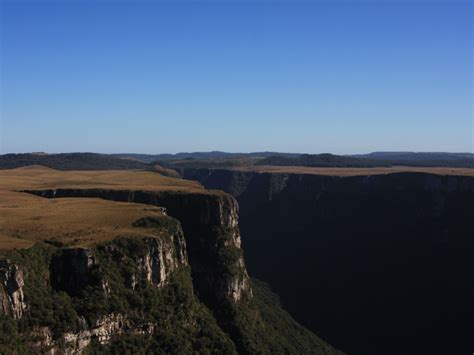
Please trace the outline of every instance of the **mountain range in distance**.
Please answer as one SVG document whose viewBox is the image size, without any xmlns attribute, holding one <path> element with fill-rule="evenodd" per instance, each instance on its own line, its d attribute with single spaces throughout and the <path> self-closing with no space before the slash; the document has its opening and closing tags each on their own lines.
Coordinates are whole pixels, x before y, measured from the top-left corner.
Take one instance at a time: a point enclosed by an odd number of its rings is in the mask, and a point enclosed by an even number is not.
<svg viewBox="0 0 474 355">
<path fill-rule="evenodd" d="M 418 152 L 376 152 L 365 154 L 348 155 L 322 154 L 308 154 L 273 152 L 234 153 L 217 151 L 209 152 L 185 152 L 174 154 L 148 154 L 126 153 L 115 154 L 85 153 L 68 153 L 50 154 L 41 152 L 0 155 L 0 169 L 8 169 L 31 165 L 41 165 L 60 170 L 136 169 L 155 170 L 156 165 L 171 169 L 188 168 L 222 168 L 248 166 L 290 166 L 313 167 L 345 167 L 362 168 L 399 166 L 434 167 L 451 167 L 474 168 L 474 153 Z"/>
</svg>

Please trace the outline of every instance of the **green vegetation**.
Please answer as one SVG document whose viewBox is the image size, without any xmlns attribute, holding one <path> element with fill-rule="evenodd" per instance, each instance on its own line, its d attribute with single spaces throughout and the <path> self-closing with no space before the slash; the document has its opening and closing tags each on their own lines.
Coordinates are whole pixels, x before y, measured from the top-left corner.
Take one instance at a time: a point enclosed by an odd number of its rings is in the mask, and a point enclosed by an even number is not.
<svg viewBox="0 0 474 355">
<path fill-rule="evenodd" d="M 39 243 L 28 249 L 3 251 L 0 257 L 9 259 L 24 270 L 25 278 L 24 294 L 30 310 L 22 320 L 15 321 L 9 317 L 0 316 L 0 353 L 27 353 L 32 350 L 27 345 L 42 339 L 34 331 L 40 327 L 50 327 L 54 338 L 61 346 L 61 335 L 67 331 L 76 332 L 84 328 L 84 320 L 90 328 L 104 315 L 121 314 L 129 331 L 109 345 L 100 345 L 96 338 L 89 346 L 86 353 L 103 354 L 128 353 L 139 354 L 234 354 L 237 350 L 243 354 L 278 354 L 297 353 L 304 354 L 334 352 L 331 348 L 314 335 L 296 323 L 289 314 L 282 310 L 277 297 L 261 282 L 253 280 L 254 299 L 237 304 L 225 304 L 213 314 L 194 295 L 189 268 L 182 268 L 172 273 L 166 286 L 159 288 L 145 280 L 143 273 L 139 270 L 137 260 L 148 252 L 153 238 L 118 238 L 110 242 L 99 244 L 92 249 L 97 262 L 90 272 L 90 284 L 74 296 L 51 288 L 49 265 L 53 256 L 61 254 L 63 249 L 47 243 Z M 239 270 L 226 269 L 226 265 L 234 265 L 241 254 L 236 251 L 235 255 L 219 255 L 221 272 L 235 273 Z M 155 223 L 163 223 L 162 219 L 152 220 L 143 220 L 137 224 L 156 227 Z M 153 329 L 151 333 L 134 334 L 132 329 L 144 329 L 151 324 Z M 104 292 L 101 280 L 107 280 L 108 291 Z M 129 283 L 133 274 L 135 282 L 133 286 Z M 220 319 L 219 326 L 215 317 Z"/>
<path fill-rule="evenodd" d="M 143 228 L 153 228 L 161 230 L 166 230 L 169 234 L 173 235 L 181 231 L 181 227 L 179 223 L 176 219 L 166 216 L 148 216 L 139 219 L 132 223 L 132 227 Z"/>
<path fill-rule="evenodd" d="M 239 276 L 246 270 L 240 265 L 239 260 L 243 257 L 243 253 L 241 249 L 231 244 L 232 236 L 232 231 L 221 227 L 215 235 L 220 235 L 215 244 L 215 253 L 214 258 L 216 261 L 215 269 L 217 270 L 222 277 L 226 277 Z"/>
<path fill-rule="evenodd" d="M 137 268 L 136 258 L 143 255 L 147 250 L 147 240 L 139 238 L 120 238 L 96 247 L 93 254 L 99 259 L 98 266 L 90 270 L 99 279 L 106 279 L 110 290 L 107 295 L 98 283 L 93 283 L 82 290 L 77 297 L 73 297 L 62 291 L 55 290 L 50 286 L 48 266 L 53 255 L 62 251 L 46 244 L 37 244 L 33 248 L 4 252 L 1 257 L 7 257 L 22 268 L 25 272 L 24 294 L 30 311 L 19 323 L 8 317 L 0 317 L 0 327 L 8 337 L 0 336 L 0 353 L 22 352 L 28 342 L 32 340 L 30 336 L 35 328 L 46 326 L 52 330 L 54 338 L 59 340 L 64 331 L 80 331 L 80 318 L 84 316 L 90 328 L 102 316 L 113 313 L 125 315 L 128 329 L 139 329 L 142 325 L 153 324 L 154 328 L 153 336 L 128 336 L 110 346 L 102 346 L 95 341 L 91 346 L 91 351 L 110 353 L 121 353 L 127 350 L 133 353 L 145 352 L 151 348 L 156 353 L 191 353 L 196 352 L 205 354 L 222 353 L 231 354 L 235 352 L 233 343 L 218 326 L 208 309 L 200 303 L 194 295 L 189 270 L 185 268 L 173 273 L 169 282 L 165 287 L 159 288 L 147 282 Z M 130 288 L 128 281 L 132 273 L 138 277 L 135 289 Z"/>
<path fill-rule="evenodd" d="M 297 323 L 287 312 L 282 309 L 279 299 L 270 289 L 268 285 L 260 281 L 253 279 L 251 283 L 253 288 L 254 296 L 250 301 L 236 305 L 229 305 L 221 310 L 222 314 L 218 315 L 223 319 L 230 320 L 224 326 L 234 340 L 239 353 L 244 354 L 342 354 Z"/>
<path fill-rule="evenodd" d="M 0 354 L 28 354 L 29 350 L 24 342 L 22 337 L 19 332 L 19 324 L 10 317 L 7 317 L 1 314 L 0 315 Z"/>
<path fill-rule="evenodd" d="M 282 308 L 279 297 L 271 291 L 270 287 L 266 283 L 252 278 L 252 285 L 255 297 L 254 302 L 255 306 L 260 312 L 264 326 L 260 338 L 264 340 L 271 354 L 286 354 L 290 353 L 307 354 L 343 354 L 334 349 L 315 335 L 299 324 Z"/>
<path fill-rule="evenodd" d="M 25 275 L 25 283 L 24 288 L 25 300 L 29 307 L 28 316 L 23 318 L 18 325 L 18 330 L 22 333 L 30 331 L 39 326 L 48 326 L 52 331 L 54 336 L 59 337 L 59 335 L 68 330 L 76 330 L 78 326 L 78 317 L 72 300 L 65 292 L 54 292 L 49 281 L 49 262 L 56 248 L 45 244 L 37 244 L 31 248 L 15 250 L 4 253 L 13 263 L 20 265 Z"/>
</svg>

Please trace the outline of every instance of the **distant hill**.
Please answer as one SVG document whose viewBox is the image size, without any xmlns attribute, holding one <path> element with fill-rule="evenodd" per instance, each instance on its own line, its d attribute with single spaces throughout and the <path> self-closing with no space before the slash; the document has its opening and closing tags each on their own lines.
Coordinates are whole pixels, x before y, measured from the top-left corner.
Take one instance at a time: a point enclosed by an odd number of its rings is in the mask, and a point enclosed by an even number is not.
<svg viewBox="0 0 474 355">
<path fill-rule="evenodd" d="M 24 154 L 10 154 L 0 155 L 0 169 L 8 169 L 31 165 L 40 165 L 59 170 L 101 170 L 146 169 L 150 166 L 146 163 L 130 159 L 123 159 L 109 155 L 90 153 L 65 153 L 61 154 L 29 153 Z"/>
<path fill-rule="evenodd" d="M 179 171 L 183 169 L 192 168 L 222 168 L 243 167 L 255 165 L 256 163 L 265 158 L 257 157 L 244 156 L 242 157 L 218 158 L 199 159 L 193 158 L 176 159 L 162 160 L 158 160 L 156 163 L 164 167 L 175 169 Z"/>
<path fill-rule="evenodd" d="M 474 167 L 474 153 L 456 153 L 434 152 L 374 152 L 369 154 L 351 155 L 354 157 L 366 159 L 371 159 L 388 161 L 395 165 L 417 166 L 440 167 L 446 166 L 451 167 Z"/>
<path fill-rule="evenodd" d="M 391 163 L 382 160 L 361 158 L 356 157 L 327 154 L 303 154 L 297 157 L 272 156 L 258 161 L 255 165 L 291 166 L 320 167 L 386 167 L 391 166 Z"/>
<path fill-rule="evenodd" d="M 281 166 L 285 165 L 296 166 L 323 167 L 380 167 L 398 165 L 428 167 L 465 167 L 470 168 L 474 167 L 474 153 L 416 152 L 375 152 L 367 154 L 345 155 L 323 154 L 307 154 L 276 152 L 233 153 L 217 151 L 209 152 L 185 152 L 174 154 L 135 154 L 131 153 L 113 154 L 114 157 L 127 158 L 149 163 L 154 162 L 174 168 L 207 167 L 226 167 L 252 165 L 274 165 Z"/>
<path fill-rule="evenodd" d="M 112 154 L 112 156 L 123 158 L 134 158 L 144 162 L 166 161 L 171 160 L 175 161 L 179 160 L 190 159 L 202 160 L 211 159 L 222 159 L 241 158 L 245 157 L 248 158 L 265 158 L 271 156 L 277 156 L 296 157 L 301 154 L 297 153 L 264 152 L 238 153 L 233 153 L 218 151 L 212 151 L 210 152 L 184 152 L 173 154 L 142 154 L 128 153 Z"/>
</svg>

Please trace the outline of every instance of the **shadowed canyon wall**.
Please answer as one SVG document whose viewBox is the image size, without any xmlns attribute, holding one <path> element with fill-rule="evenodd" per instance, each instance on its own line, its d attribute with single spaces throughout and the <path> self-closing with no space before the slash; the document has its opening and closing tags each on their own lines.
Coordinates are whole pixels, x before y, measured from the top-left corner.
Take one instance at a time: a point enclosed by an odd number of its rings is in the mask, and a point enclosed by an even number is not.
<svg viewBox="0 0 474 355">
<path fill-rule="evenodd" d="M 474 324 L 474 178 L 465 176 L 443 176 L 421 173 L 402 173 L 383 175 L 344 177 L 277 173 L 260 173 L 215 169 L 185 169 L 184 178 L 200 181 L 206 188 L 221 189 L 235 196 L 240 204 L 240 226 L 249 272 L 270 284 L 280 296 L 284 305 L 296 319 L 340 349 L 352 354 L 459 354 L 472 352 Z"/>
</svg>

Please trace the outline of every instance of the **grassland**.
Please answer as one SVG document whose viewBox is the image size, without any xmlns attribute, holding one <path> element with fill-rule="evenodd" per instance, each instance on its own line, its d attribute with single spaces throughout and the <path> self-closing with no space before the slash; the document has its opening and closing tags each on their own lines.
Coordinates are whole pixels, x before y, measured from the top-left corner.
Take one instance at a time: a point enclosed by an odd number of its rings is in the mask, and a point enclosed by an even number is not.
<svg viewBox="0 0 474 355">
<path fill-rule="evenodd" d="M 138 170 L 108 170 L 86 171 L 60 171 L 40 166 L 30 166 L 19 168 L 0 171 L 0 189 L 16 190 L 31 189 L 62 188 L 94 188 L 148 190 L 181 190 L 190 192 L 194 191 L 202 193 L 205 191 L 201 185 L 196 182 L 168 177 L 158 173 Z"/>
<path fill-rule="evenodd" d="M 160 209 L 138 204 L 105 201 L 100 199 L 78 198 L 66 198 L 54 200 L 39 197 L 24 193 L 19 193 L 7 191 L 0 191 L 0 213 L 1 217 L 0 238 L 0 249 L 23 248 L 29 247 L 38 241 L 48 241 L 57 242 L 68 245 L 84 246 L 112 239 L 118 236 L 136 236 L 149 234 L 150 230 L 132 227 L 132 223 L 142 217 L 156 217 L 162 215 Z"/>
<path fill-rule="evenodd" d="M 195 182 L 167 177 L 157 173 L 142 171 L 59 171 L 39 166 L 31 166 L 20 168 L 0 171 L 0 249 L 28 248 L 38 241 L 46 241 L 59 242 L 68 245 L 85 246 L 122 236 L 146 235 L 150 233 L 149 229 L 131 227 L 132 223 L 140 218 L 149 216 L 156 217 L 162 215 L 160 209 L 140 204 L 108 201 L 92 198 L 75 198 L 47 199 L 18 191 L 27 189 L 74 188 L 97 188 L 159 191 L 163 190 L 182 191 L 200 193 L 211 193 Z"/>
<path fill-rule="evenodd" d="M 66 198 L 49 200 L 18 191 L 30 189 L 77 188 L 96 188 L 157 191 L 180 191 L 203 194 L 220 192 L 206 190 L 197 182 L 165 176 L 156 172 L 124 170 L 82 171 L 60 171 L 40 166 L 29 166 L 20 168 L 0 171 L 0 249 L 25 248 L 32 246 L 36 241 L 48 241 L 59 242 L 69 245 L 88 245 L 125 235 L 130 236 L 147 234 L 149 230 L 132 227 L 132 223 L 141 217 L 161 215 L 160 209 L 149 206 L 131 203 L 116 202 L 90 198 Z M 389 167 L 373 168 L 327 168 L 284 166 L 252 166 L 233 168 L 237 170 L 263 172 L 290 173 L 341 176 L 374 175 L 404 172 L 420 172 L 444 175 L 461 175 L 474 176 L 474 169 L 462 168 Z"/>
</svg>

